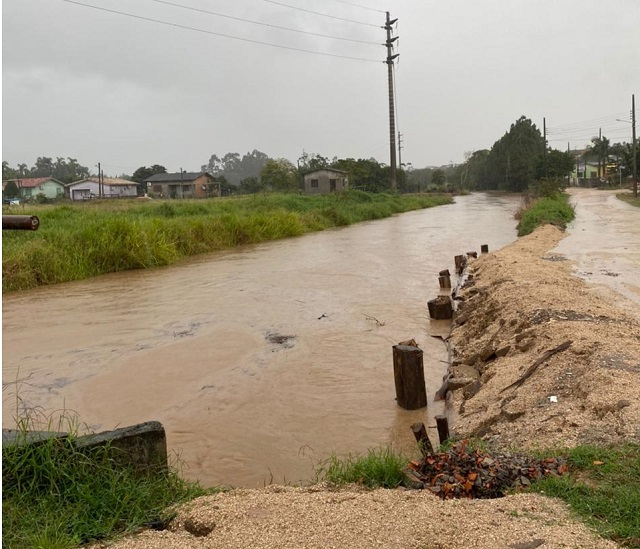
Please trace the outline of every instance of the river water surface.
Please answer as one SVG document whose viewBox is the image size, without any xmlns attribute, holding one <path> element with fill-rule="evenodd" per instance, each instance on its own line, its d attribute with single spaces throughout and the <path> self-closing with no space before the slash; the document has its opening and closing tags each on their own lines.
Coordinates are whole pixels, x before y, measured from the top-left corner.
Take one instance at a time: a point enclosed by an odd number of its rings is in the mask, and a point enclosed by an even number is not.
<svg viewBox="0 0 640 549">
<path fill-rule="evenodd" d="M 260 486 L 271 481 L 296 483 L 312 480 L 315 464 L 333 453 L 365 452 L 370 448 L 391 443 L 399 447 L 416 447 L 409 426 L 415 421 L 427 421 L 435 441 L 432 416 L 442 412 L 442 402 L 430 402 L 442 379 L 447 356 L 443 343 L 429 335 L 444 329 L 429 321 L 426 303 L 438 294 L 437 271 L 453 267 L 453 257 L 487 244 L 493 251 L 514 240 L 518 197 L 475 194 L 456 198 L 456 203 L 319 233 L 201 256 L 170 268 L 116 274 L 3 296 L 3 426 L 12 428 L 17 406 L 40 407 L 48 412 L 62 408 L 75 411 L 92 431 L 105 430 L 156 419 L 166 427 L 169 447 L 185 462 L 184 476 L 209 485 Z M 413 337 L 423 349 L 430 409 L 408 412 L 395 405 L 392 345 Z"/>
</svg>

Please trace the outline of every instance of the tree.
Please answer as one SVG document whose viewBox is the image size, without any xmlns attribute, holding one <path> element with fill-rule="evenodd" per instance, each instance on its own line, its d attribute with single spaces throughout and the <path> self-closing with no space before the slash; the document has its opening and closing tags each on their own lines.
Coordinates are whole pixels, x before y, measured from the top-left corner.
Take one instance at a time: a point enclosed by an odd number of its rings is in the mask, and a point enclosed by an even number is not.
<svg viewBox="0 0 640 549">
<path fill-rule="evenodd" d="M 433 171 L 432 178 L 432 183 L 439 186 L 444 185 L 446 182 L 446 175 L 443 169 L 437 169 Z"/>
<path fill-rule="evenodd" d="M 8 198 L 18 198 L 20 195 L 19 189 L 14 181 L 8 181 L 3 192 L 4 196 Z"/>
<path fill-rule="evenodd" d="M 14 169 L 10 167 L 8 162 L 3 160 L 2 165 L 2 180 L 16 179 L 18 176 L 18 172 Z"/>
<path fill-rule="evenodd" d="M 207 172 L 215 176 L 224 176 L 229 183 L 234 186 L 239 185 L 240 181 L 249 177 L 259 177 L 261 171 L 265 164 L 269 158 L 266 154 L 254 149 L 241 157 L 238 153 L 232 152 L 227 153 L 221 158 L 214 154 L 210 158 L 207 164 L 202 165 L 202 170 Z"/>
<path fill-rule="evenodd" d="M 142 166 L 137 169 L 131 176 L 131 180 L 137 183 L 139 196 L 144 196 L 146 190 L 144 182 L 145 180 L 154 175 L 164 173 L 168 173 L 165 167 L 161 165 L 153 165 L 150 167 Z"/>
<path fill-rule="evenodd" d="M 261 182 L 257 177 L 249 177 L 240 181 L 239 188 L 240 192 L 244 194 L 254 194 L 264 189 L 264 186 Z"/>
<path fill-rule="evenodd" d="M 271 159 L 267 161 L 261 171 L 260 176 L 261 182 L 265 187 L 270 188 L 275 191 L 284 192 L 296 191 L 299 186 L 296 167 L 288 160 L 282 158 L 278 159 Z"/>
<path fill-rule="evenodd" d="M 591 139 L 591 144 L 588 148 L 588 154 L 593 158 L 598 160 L 598 177 L 602 177 L 604 174 L 604 168 L 606 165 L 606 161 L 609 154 L 610 142 L 608 138 L 603 136 L 599 137 L 595 137 Z"/>
</svg>

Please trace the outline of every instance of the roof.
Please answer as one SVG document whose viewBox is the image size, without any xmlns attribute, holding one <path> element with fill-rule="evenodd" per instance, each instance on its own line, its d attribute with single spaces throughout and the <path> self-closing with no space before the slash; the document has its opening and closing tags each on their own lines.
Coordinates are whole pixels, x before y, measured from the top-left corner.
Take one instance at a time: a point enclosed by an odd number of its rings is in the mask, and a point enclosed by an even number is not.
<svg viewBox="0 0 640 549">
<path fill-rule="evenodd" d="M 319 172 L 323 171 L 327 171 L 337 173 L 344 175 L 348 175 L 348 172 L 332 168 L 326 167 L 328 168 L 321 168 L 304 172 L 304 176 L 305 176 Z"/>
<path fill-rule="evenodd" d="M 156 174 L 144 180 L 145 183 L 156 183 L 179 182 L 188 182 L 193 181 L 203 176 L 214 177 L 206 172 L 176 172 L 172 173 L 164 173 Z"/>
<path fill-rule="evenodd" d="M 43 177 L 39 178 L 16 178 L 5 181 L 3 181 L 3 189 L 9 181 L 13 181 L 20 188 L 35 188 L 39 186 L 48 181 L 52 181 L 58 184 L 63 185 L 61 182 L 52 177 Z"/>
<path fill-rule="evenodd" d="M 122 179 L 118 178 L 113 178 L 103 177 L 102 181 L 104 185 L 113 186 L 133 186 L 137 185 L 136 182 Z M 75 181 L 66 185 L 68 187 L 80 184 L 87 182 L 99 183 L 99 177 L 93 177 L 85 178 L 81 180 Z"/>
</svg>

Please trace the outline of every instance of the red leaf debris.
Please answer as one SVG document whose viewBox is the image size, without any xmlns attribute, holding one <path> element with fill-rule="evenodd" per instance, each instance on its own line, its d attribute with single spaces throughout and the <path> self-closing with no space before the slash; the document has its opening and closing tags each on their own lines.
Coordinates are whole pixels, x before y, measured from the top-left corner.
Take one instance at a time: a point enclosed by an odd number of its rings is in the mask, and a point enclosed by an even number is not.
<svg viewBox="0 0 640 549">
<path fill-rule="evenodd" d="M 455 444 L 446 452 L 427 455 L 422 461 L 411 461 L 410 467 L 414 479 L 422 483 L 422 487 L 431 491 L 443 499 L 458 498 L 494 498 L 504 496 L 507 490 L 527 487 L 535 480 L 547 475 L 559 476 L 567 472 L 568 468 L 565 459 L 551 457 L 537 459 L 521 454 L 494 454 L 478 449 L 470 449 L 467 440 Z"/>
</svg>

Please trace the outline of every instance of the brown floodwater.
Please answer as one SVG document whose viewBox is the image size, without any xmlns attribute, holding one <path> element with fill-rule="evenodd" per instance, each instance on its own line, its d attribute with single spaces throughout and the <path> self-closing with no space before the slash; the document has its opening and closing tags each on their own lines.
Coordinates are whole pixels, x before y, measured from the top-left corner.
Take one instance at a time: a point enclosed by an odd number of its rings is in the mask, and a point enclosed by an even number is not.
<svg viewBox="0 0 640 549">
<path fill-rule="evenodd" d="M 166 428 L 169 446 L 185 463 L 184 475 L 208 485 L 220 484 L 253 487 L 272 482 L 296 483 L 311 480 L 317 463 L 333 453 L 342 455 L 388 444 L 401 448 L 416 448 L 409 425 L 425 420 L 435 441 L 432 416 L 443 411 L 443 402 L 431 402 L 446 368 L 447 353 L 443 343 L 429 334 L 447 332 L 447 326 L 429 321 L 426 303 L 438 294 L 437 271 L 453 267 L 453 256 L 480 249 L 482 243 L 495 250 L 514 240 L 518 197 L 480 194 L 456 197 L 456 203 L 338 229 L 201 256 L 170 268 L 120 273 L 3 296 L 3 427 L 12 427 L 18 406 L 73 410 L 93 432 L 158 419 Z M 405 411 L 396 406 L 391 345 L 413 337 L 424 351 L 429 410 Z"/>
<path fill-rule="evenodd" d="M 590 283 L 614 292 L 618 295 L 616 299 L 619 305 L 633 314 L 640 315 L 640 209 L 616 198 L 615 194 L 622 191 L 572 188 L 568 190 L 576 210 L 576 218 L 568 227 L 566 236 L 554 251 L 573 261 L 576 274 Z"/>
</svg>

